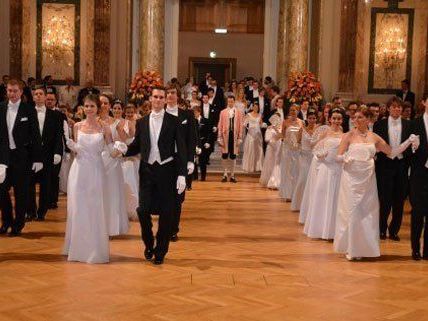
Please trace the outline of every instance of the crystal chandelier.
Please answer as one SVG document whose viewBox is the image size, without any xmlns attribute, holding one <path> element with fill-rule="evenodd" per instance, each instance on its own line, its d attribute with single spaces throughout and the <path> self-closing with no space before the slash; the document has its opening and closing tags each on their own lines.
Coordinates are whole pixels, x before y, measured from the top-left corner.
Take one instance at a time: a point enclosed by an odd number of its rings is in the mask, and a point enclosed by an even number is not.
<svg viewBox="0 0 428 321">
<path fill-rule="evenodd" d="M 57 63 L 63 61 L 65 57 L 69 54 L 73 52 L 74 47 L 73 26 L 67 17 L 59 15 L 55 16 L 50 17 L 50 18 L 43 30 L 42 38 L 43 44 L 43 50 L 46 55 L 52 63 Z"/>
</svg>

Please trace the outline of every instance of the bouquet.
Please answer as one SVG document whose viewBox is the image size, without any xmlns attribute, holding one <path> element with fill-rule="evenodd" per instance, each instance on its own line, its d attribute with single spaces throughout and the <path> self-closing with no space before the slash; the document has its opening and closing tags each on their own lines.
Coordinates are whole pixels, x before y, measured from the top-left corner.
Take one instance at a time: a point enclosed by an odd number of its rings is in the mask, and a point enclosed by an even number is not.
<svg viewBox="0 0 428 321">
<path fill-rule="evenodd" d="M 290 103 L 296 103 L 300 104 L 303 100 L 307 100 L 311 103 L 317 103 L 322 100 L 321 89 L 321 85 L 317 78 L 313 73 L 307 71 L 305 72 L 292 72 L 289 77 L 288 82 L 288 88 L 285 93 L 287 98 Z"/>
<path fill-rule="evenodd" d="M 128 95 L 128 99 L 132 102 L 139 104 L 148 99 L 151 93 L 153 87 L 159 86 L 163 86 L 163 81 L 161 77 L 159 72 L 155 71 L 137 71 L 130 85 Z"/>
</svg>

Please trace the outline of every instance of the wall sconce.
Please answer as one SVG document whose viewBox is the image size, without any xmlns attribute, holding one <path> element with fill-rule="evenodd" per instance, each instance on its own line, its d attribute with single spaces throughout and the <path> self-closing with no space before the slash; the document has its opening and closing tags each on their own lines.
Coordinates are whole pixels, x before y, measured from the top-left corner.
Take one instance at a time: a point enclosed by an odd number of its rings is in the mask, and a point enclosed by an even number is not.
<svg viewBox="0 0 428 321">
<path fill-rule="evenodd" d="M 378 42 L 375 52 L 377 65 L 383 69 L 385 74 L 385 78 L 388 88 L 392 88 L 395 75 L 396 72 L 406 60 L 407 54 L 407 35 L 403 26 L 405 26 L 402 15 L 386 13 L 381 19 L 379 27 Z"/>
</svg>

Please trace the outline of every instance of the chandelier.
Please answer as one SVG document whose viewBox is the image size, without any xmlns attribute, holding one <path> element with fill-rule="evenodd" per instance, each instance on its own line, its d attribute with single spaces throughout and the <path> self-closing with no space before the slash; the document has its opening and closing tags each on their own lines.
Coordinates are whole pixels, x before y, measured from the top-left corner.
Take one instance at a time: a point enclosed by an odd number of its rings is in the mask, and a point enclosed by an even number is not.
<svg viewBox="0 0 428 321">
<path fill-rule="evenodd" d="M 67 17 L 59 15 L 55 15 L 50 17 L 43 29 L 42 40 L 43 38 L 43 50 L 46 55 L 50 60 L 50 62 L 54 63 L 63 62 L 65 57 L 73 53 L 74 45 L 74 39 L 73 35 L 74 31 L 74 27 Z"/>
<path fill-rule="evenodd" d="M 376 60 L 376 65 L 384 70 L 384 72 L 387 88 L 392 88 L 397 71 L 399 71 L 402 65 L 406 61 L 407 53 L 407 49 L 406 45 L 407 39 L 407 35 L 404 28 L 405 24 L 403 16 L 398 14 L 385 13 L 380 20 L 379 28 L 376 37 L 377 46 L 375 50 Z"/>
</svg>

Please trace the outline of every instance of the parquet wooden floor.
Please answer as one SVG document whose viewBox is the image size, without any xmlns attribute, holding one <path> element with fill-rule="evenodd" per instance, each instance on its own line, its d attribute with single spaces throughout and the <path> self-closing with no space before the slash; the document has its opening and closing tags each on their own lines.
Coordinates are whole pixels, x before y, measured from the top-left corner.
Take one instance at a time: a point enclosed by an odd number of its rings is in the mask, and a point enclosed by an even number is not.
<svg viewBox="0 0 428 321">
<path fill-rule="evenodd" d="M 297 222 L 297 213 L 289 212 L 289 203 L 280 202 L 276 192 L 260 188 L 255 178 L 240 178 L 239 184 L 219 183 L 217 177 L 210 177 L 210 182 L 195 183 L 193 191 L 188 194 L 184 209 L 181 239 L 172 245 L 164 266 L 155 266 L 143 260 L 138 223 L 133 223 L 129 235 L 111 240 L 111 263 L 103 265 L 68 263 L 60 253 L 64 238 L 66 200 L 62 196 L 59 209 L 49 213 L 47 222 L 33 222 L 28 224 L 21 238 L 0 237 L 0 320 L 148 320 L 152 321 L 169 320 L 197 321 L 216 320 L 272 321 L 279 320 L 365 320 L 428 321 L 428 262 L 413 262 L 409 256 L 409 218 L 406 214 L 400 243 L 382 242 L 382 259 L 359 262 L 348 262 L 340 255 L 333 253 L 331 243 L 318 240 L 311 240 L 302 235 L 302 228 Z"/>
</svg>

